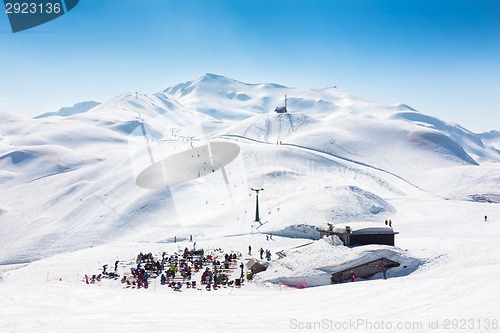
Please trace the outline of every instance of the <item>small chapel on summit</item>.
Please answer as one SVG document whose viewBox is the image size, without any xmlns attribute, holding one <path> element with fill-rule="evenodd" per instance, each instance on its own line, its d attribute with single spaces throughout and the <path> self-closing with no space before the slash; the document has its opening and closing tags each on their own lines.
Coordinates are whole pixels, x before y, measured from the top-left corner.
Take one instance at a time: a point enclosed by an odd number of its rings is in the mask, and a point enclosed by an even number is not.
<svg viewBox="0 0 500 333">
<path fill-rule="evenodd" d="M 276 107 L 275 112 L 278 113 L 283 114 L 281 113 L 286 113 L 288 112 L 287 107 L 287 95 L 285 95 L 285 101 L 284 106 Z"/>
</svg>

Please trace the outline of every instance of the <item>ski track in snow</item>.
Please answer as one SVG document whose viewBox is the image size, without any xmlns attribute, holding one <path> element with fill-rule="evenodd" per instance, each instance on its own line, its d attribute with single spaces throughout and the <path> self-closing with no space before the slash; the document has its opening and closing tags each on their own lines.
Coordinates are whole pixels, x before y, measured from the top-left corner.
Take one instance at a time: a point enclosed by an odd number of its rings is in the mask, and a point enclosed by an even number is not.
<svg viewBox="0 0 500 333">
<path fill-rule="evenodd" d="M 320 156 L 325 156 L 329 159 L 335 158 L 341 160 L 369 168 L 386 173 L 399 179 L 407 183 L 416 188 L 418 187 L 407 180 L 397 175 L 386 170 L 382 169 L 357 161 L 337 155 L 324 151 L 308 147 L 287 143 L 286 142 L 279 145 L 301 149 L 307 151 L 312 152 Z M 247 140 L 253 142 L 263 144 L 271 144 L 271 143 L 254 139 L 248 137 L 236 135 L 224 135 L 220 138 L 238 138 Z"/>
</svg>

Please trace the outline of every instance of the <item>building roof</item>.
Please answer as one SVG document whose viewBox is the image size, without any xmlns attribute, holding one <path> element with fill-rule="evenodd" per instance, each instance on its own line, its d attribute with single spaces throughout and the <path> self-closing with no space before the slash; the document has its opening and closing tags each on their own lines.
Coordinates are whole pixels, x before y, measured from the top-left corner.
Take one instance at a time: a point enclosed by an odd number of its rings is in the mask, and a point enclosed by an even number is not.
<svg viewBox="0 0 500 333">
<path fill-rule="evenodd" d="M 256 272 L 258 272 L 265 271 L 269 265 L 269 263 L 263 262 L 260 261 L 254 258 L 253 258 L 249 260 L 248 261 L 245 265 L 249 270 L 252 269 Z"/>
<path fill-rule="evenodd" d="M 393 229 L 393 228 L 383 224 L 378 223 L 360 222 L 353 223 L 347 223 L 344 225 L 334 225 L 330 231 L 329 227 L 320 229 L 320 231 L 329 232 L 333 234 L 347 234 L 347 227 L 350 227 L 350 233 L 353 234 L 398 234 Z"/>
</svg>

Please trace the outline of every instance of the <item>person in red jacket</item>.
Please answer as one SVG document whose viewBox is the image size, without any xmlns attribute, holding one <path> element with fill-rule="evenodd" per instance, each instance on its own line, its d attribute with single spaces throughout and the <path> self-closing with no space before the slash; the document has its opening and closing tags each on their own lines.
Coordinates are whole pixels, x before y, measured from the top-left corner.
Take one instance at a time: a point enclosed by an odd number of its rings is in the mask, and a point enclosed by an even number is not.
<svg viewBox="0 0 500 333">
<path fill-rule="evenodd" d="M 351 278 L 351 282 L 354 282 L 356 277 L 356 276 L 353 271 L 351 271 L 349 277 Z"/>
</svg>

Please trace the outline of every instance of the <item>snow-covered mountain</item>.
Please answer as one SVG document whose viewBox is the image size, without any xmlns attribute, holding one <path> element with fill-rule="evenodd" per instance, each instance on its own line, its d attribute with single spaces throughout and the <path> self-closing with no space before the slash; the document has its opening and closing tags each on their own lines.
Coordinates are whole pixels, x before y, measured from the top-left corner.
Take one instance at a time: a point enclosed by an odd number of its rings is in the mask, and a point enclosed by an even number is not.
<svg viewBox="0 0 500 333">
<path fill-rule="evenodd" d="M 483 325 L 488 319 L 491 326 L 498 313 L 500 230 L 500 150 L 498 129 L 480 135 L 402 104 L 374 104 L 334 87 L 316 90 L 285 87 L 277 84 L 248 84 L 210 73 L 153 94 L 125 93 L 99 105 L 81 107 L 32 119 L 0 110 L 0 328 L 1 332 L 64 331 L 120 332 L 134 329 L 192 331 L 192 317 L 204 320 L 203 329 L 210 332 L 223 330 L 262 331 L 290 330 L 332 318 L 392 322 L 387 331 L 422 331 L 434 329 L 434 320 L 455 319 L 472 319 L 473 331 L 490 330 Z M 139 251 L 178 253 L 194 245 L 189 236 L 193 236 L 198 247 L 216 252 L 221 248 L 245 254 L 248 246 L 269 248 L 274 255 L 268 270 L 244 288 L 208 293 L 191 290 L 173 297 L 170 288 L 125 289 L 119 284 L 85 285 L 81 277 L 119 259 L 126 273 Z M 204 177 L 158 190 L 146 190 L 136 185 L 136 177 L 152 163 L 163 161 L 175 154 L 204 145 L 208 140 L 236 143 L 242 151 L 234 161 Z M 349 248 L 325 239 L 309 244 L 316 227 L 332 223 L 343 227 L 356 222 L 382 225 L 391 218 L 398 233 L 395 247 L 377 245 Z M 325 272 L 333 263 L 348 260 L 356 262 L 382 254 L 398 261 L 401 267 L 389 269 L 387 282 L 379 274 L 361 283 L 325 286 L 330 278 Z M 301 281 L 305 275 L 324 286 L 301 291 L 277 287 L 282 281 Z M 250 188 L 264 188 L 259 197 L 260 224 L 255 221 L 255 194 Z M 394 321 L 422 322 L 423 327 L 397 329 Z M 286 94 L 288 113 L 276 114 L 274 108 L 284 106 Z M 277 251 L 288 257 L 275 261 Z M 241 255 L 242 261 L 259 255 Z M 266 240 L 265 233 L 273 233 L 273 239 Z M 242 311 L 242 304 L 256 311 Z"/>
<path fill-rule="evenodd" d="M 500 153 L 493 145 L 498 132 L 491 132 L 490 136 L 475 134 L 461 127 L 419 112 L 404 104 L 388 105 L 373 104 L 335 88 L 316 90 L 290 88 L 275 84 L 248 84 L 213 74 L 205 74 L 194 80 L 173 86 L 153 95 L 127 93 L 87 110 L 62 117 L 52 116 L 29 120 L 6 112 L 2 114 L 0 150 L 0 175 L 3 197 L 0 209 L 2 222 L 0 241 L 11 244 L 0 258 L 0 262 L 13 262 L 29 260 L 49 254 L 107 241 L 142 225 L 155 225 L 166 218 L 172 219 L 183 218 L 202 224 L 207 216 L 194 214 L 212 201 L 210 221 L 237 215 L 238 224 L 227 232 L 241 233 L 241 222 L 250 220 L 253 204 L 247 187 L 229 193 L 236 201 L 232 210 L 221 209 L 227 194 L 224 189 L 215 191 L 210 199 L 200 194 L 217 187 L 218 178 L 198 180 L 160 191 L 147 191 L 135 186 L 135 177 L 145 164 L 138 156 L 146 151 L 146 140 L 157 157 L 190 147 L 187 137 L 193 137 L 195 145 L 206 138 L 231 140 L 241 145 L 240 165 L 231 170 L 234 184 L 266 187 L 264 208 L 272 222 L 267 227 L 276 232 L 291 225 L 305 223 L 316 225 L 338 220 L 380 220 L 396 213 L 397 209 L 386 199 L 395 196 L 413 196 L 415 191 L 427 195 L 462 199 L 487 198 L 497 200 L 500 195 L 498 184 Z M 272 111 L 283 104 L 285 93 L 289 112 L 283 115 Z M 145 125 L 147 140 L 142 136 L 141 123 Z M 177 207 L 174 214 L 167 207 Z M 190 197 L 189 204 L 181 199 Z"/>
</svg>

